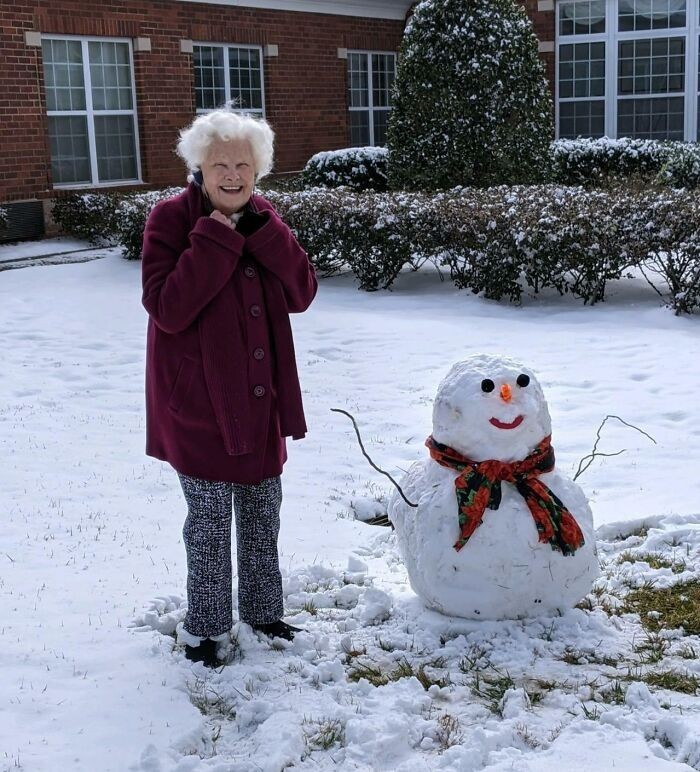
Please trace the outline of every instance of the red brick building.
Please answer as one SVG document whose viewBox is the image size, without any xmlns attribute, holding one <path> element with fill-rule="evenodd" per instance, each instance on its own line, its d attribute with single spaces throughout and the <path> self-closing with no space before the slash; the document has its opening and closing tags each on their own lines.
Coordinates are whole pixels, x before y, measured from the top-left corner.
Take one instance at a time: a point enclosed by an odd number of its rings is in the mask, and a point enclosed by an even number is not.
<svg viewBox="0 0 700 772">
<path fill-rule="evenodd" d="M 112 0 L 0 0 L 0 202 L 32 202 L 35 209 L 64 190 L 118 187 L 134 189 L 182 183 L 183 169 L 173 150 L 179 130 L 197 113 L 232 99 L 237 107 L 265 115 L 277 133 L 275 173 L 298 171 L 315 151 L 356 145 L 383 144 L 397 52 L 412 0 Z M 551 77 L 554 73 L 554 2 L 523 0 L 538 32 Z"/>
</svg>

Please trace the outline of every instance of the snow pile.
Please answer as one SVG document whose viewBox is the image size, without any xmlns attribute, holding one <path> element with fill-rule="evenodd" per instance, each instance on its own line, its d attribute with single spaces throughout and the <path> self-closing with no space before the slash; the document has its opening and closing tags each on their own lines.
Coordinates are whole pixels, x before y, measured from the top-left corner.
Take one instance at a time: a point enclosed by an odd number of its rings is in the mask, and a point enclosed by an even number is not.
<svg viewBox="0 0 700 772">
<path fill-rule="evenodd" d="M 606 765 L 640 770 L 700 769 L 700 664 L 690 651 L 700 651 L 700 635 L 665 629 L 655 637 L 634 613 L 613 611 L 609 601 L 613 596 L 622 604 L 630 590 L 628 568 L 635 565 L 635 583 L 700 581 L 700 528 L 697 517 L 648 517 L 645 530 L 624 523 L 602 527 L 599 547 L 604 559 L 604 574 L 580 608 L 524 621 L 472 622 L 425 611 L 407 587 L 405 573 L 394 573 L 389 582 L 371 574 L 396 559 L 396 536 L 385 532 L 370 536 L 369 548 L 349 556 L 349 571 L 340 571 L 317 565 L 296 569 L 284 577 L 288 619 L 304 628 L 292 644 L 259 639 L 246 625 L 235 625 L 225 665 L 213 672 L 189 663 L 168 633 L 175 618 L 185 615 L 175 598 L 159 599 L 137 621 L 142 630 L 158 630 L 162 656 L 172 661 L 183 690 L 202 715 L 200 726 L 168 750 L 146 749 L 136 770 L 220 770 L 248 770 L 248 758 L 266 772 L 278 772 L 290 764 L 299 769 L 396 770 L 432 769 L 517 770 L 571 769 L 572 747 L 582 763 L 575 769 L 595 769 L 597 754 L 604 752 Z M 684 555 L 685 571 L 672 575 L 665 569 L 629 561 L 630 551 L 640 556 L 654 554 L 661 560 Z M 679 675 L 676 690 L 657 685 L 659 672 Z M 349 609 L 344 591 L 352 587 L 357 602 Z M 323 591 L 323 603 L 310 612 L 310 602 Z"/>
</svg>

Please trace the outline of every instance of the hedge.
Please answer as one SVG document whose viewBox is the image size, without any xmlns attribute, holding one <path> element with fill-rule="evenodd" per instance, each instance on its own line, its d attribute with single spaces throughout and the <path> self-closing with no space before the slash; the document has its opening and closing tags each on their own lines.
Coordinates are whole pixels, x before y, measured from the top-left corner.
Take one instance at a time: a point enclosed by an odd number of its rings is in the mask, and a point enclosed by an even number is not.
<svg viewBox="0 0 700 772">
<path fill-rule="evenodd" d="M 303 170 L 302 181 L 308 187 L 323 186 L 332 188 L 345 186 L 355 190 L 368 190 L 383 191 L 387 190 L 388 164 L 388 155 L 385 147 L 358 147 L 317 153 L 309 159 Z"/>
<path fill-rule="evenodd" d="M 363 290 L 389 288 L 403 269 L 416 269 L 426 262 L 448 270 L 455 285 L 496 300 L 506 298 L 516 303 L 528 287 L 535 294 L 548 287 L 581 298 L 586 304 L 604 300 L 609 282 L 624 278 L 633 267 L 639 269 L 677 314 L 700 310 L 700 192 L 676 190 L 630 192 L 618 189 L 598 190 L 553 185 L 484 188 L 465 188 L 434 194 L 357 192 L 319 188 L 298 192 L 265 192 L 307 250 L 319 273 L 326 276 L 351 269 Z M 111 223 L 111 236 L 124 247 L 126 257 L 138 258 L 146 216 L 157 200 L 177 193 L 176 189 L 91 202 L 86 207 L 88 223 L 79 224 L 81 234 L 95 228 L 95 210 L 103 211 L 103 222 Z M 97 231 L 104 238 L 104 227 Z"/>
<path fill-rule="evenodd" d="M 596 139 L 559 140 L 551 143 L 549 151 L 549 168 L 543 172 L 550 182 L 566 185 L 582 185 L 588 187 L 606 187 L 623 185 L 694 188 L 700 186 L 700 148 L 697 144 L 648 140 L 618 139 Z M 386 191 L 390 158 L 385 148 L 349 148 L 321 153 L 311 157 L 304 170 L 302 180 L 306 186 L 348 187 L 354 190 Z"/>
</svg>

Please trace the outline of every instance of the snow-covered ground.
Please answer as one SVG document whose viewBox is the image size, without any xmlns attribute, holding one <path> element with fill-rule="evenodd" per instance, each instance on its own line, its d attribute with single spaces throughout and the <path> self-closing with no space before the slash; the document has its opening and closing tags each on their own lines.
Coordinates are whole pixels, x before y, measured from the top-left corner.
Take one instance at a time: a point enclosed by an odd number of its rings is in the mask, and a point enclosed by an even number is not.
<svg viewBox="0 0 700 772">
<path fill-rule="evenodd" d="M 606 303 L 590 308 L 564 297 L 545 296 L 515 308 L 478 299 L 427 272 L 403 276 L 391 293 L 360 294 L 348 276 L 324 280 L 311 310 L 293 320 L 310 433 L 304 442 L 290 443 L 280 541 L 288 617 L 306 629 L 289 648 L 277 649 L 237 626 L 226 667 L 214 673 L 184 660 L 171 635 L 183 612 L 185 557 L 181 537 L 185 506 L 173 470 L 144 456 L 143 379 L 145 316 L 140 304 L 140 267 L 111 251 L 105 259 L 79 264 L 37 267 L 1 272 L 0 535 L 0 769 L 164 772 L 282 770 L 488 770 L 492 772 L 700 770 L 700 699 L 646 683 L 657 669 L 680 671 L 691 687 L 700 676 L 699 637 L 647 633 L 635 614 L 608 614 L 632 586 L 700 578 L 700 426 L 698 418 L 700 371 L 700 318 L 675 318 L 643 283 L 620 283 Z M 390 530 L 368 527 L 353 517 L 381 511 L 391 484 L 365 464 L 348 420 L 329 408 L 340 407 L 356 415 L 373 460 L 396 476 L 424 453 L 435 387 L 453 362 L 477 350 L 507 354 L 535 368 L 548 398 L 559 467 L 571 474 L 591 448 L 604 416 L 615 414 L 649 433 L 657 443 L 613 421 L 606 426 L 599 450 L 626 454 L 596 460 L 578 480 L 591 499 L 605 572 L 588 604 L 561 617 L 524 622 L 478 623 L 446 618 L 423 609 L 410 589 Z M 648 552 L 664 555 L 666 568 L 632 560 Z"/>
</svg>

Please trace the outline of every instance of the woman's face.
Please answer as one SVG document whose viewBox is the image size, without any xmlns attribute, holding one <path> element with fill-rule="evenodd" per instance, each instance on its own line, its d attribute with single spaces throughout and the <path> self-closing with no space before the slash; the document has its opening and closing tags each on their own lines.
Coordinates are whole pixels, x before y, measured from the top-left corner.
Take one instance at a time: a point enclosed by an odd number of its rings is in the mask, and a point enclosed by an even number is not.
<svg viewBox="0 0 700 772">
<path fill-rule="evenodd" d="M 242 209 L 248 201 L 252 193 L 255 180 L 254 160 L 251 146 L 247 140 L 236 140 L 224 141 L 216 138 L 211 144 L 201 167 L 205 192 L 208 196 L 213 207 L 228 216 Z"/>
</svg>

